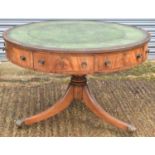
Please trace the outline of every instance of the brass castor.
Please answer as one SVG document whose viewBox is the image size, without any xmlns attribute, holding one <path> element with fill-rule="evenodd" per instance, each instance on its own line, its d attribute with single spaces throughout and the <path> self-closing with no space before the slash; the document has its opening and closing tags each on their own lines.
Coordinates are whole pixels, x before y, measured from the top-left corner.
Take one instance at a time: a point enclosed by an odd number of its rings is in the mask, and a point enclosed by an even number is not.
<svg viewBox="0 0 155 155">
<path fill-rule="evenodd" d="M 136 127 L 132 126 L 133 125 L 128 125 L 128 131 L 131 132 L 135 132 L 137 130 Z"/>
<path fill-rule="evenodd" d="M 15 120 L 15 123 L 18 128 L 22 128 L 24 125 L 24 121 L 22 120 Z"/>
</svg>

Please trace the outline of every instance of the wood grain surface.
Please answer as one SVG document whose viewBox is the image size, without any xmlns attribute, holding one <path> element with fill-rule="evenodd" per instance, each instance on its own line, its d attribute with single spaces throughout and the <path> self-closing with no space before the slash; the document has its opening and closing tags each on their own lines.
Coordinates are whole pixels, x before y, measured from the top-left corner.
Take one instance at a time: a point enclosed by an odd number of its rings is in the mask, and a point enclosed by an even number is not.
<svg viewBox="0 0 155 155">
<path fill-rule="evenodd" d="M 56 73 L 74 75 L 82 75 L 100 73 L 108 73 L 128 69 L 142 63 L 143 62 L 147 59 L 148 51 L 147 43 L 139 47 L 137 47 L 131 50 L 113 52 L 93 53 L 86 54 L 86 53 L 53 53 L 42 51 L 33 51 L 23 48 L 19 46 L 13 46 L 15 45 L 9 42 L 6 42 L 6 53 L 9 60 L 14 63 L 20 66 L 43 72 L 52 73 Z"/>
</svg>

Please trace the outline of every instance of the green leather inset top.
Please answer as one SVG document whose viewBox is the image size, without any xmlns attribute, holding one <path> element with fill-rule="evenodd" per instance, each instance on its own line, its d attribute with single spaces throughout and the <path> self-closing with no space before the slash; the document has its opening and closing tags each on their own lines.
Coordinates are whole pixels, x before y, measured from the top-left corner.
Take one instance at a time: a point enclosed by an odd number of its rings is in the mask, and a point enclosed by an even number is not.
<svg viewBox="0 0 155 155">
<path fill-rule="evenodd" d="M 132 45 L 133 46 L 145 42 L 149 36 L 148 33 L 144 31 L 137 28 L 119 24 L 113 23 L 108 23 L 88 21 L 46 21 L 48 22 L 33 23 L 15 27 L 9 30 L 6 35 L 8 39 L 16 43 L 24 46 L 35 47 L 43 49 L 59 49 L 80 50 L 89 49 L 87 50 L 100 49 L 104 49 L 108 50 L 113 49 L 120 47 L 124 47 Z"/>
</svg>

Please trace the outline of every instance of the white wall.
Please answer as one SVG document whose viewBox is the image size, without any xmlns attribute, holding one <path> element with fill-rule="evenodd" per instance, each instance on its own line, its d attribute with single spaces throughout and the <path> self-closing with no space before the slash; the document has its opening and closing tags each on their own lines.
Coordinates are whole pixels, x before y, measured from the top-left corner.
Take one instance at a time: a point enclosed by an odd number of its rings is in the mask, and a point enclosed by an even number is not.
<svg viewBox="0 0 155 155">
<path fill-rule="evenodd" d="M 0 0 L 0 18 L 155 18 L 155 9 L 154 0 L 100 0 Z"/>
</svg>

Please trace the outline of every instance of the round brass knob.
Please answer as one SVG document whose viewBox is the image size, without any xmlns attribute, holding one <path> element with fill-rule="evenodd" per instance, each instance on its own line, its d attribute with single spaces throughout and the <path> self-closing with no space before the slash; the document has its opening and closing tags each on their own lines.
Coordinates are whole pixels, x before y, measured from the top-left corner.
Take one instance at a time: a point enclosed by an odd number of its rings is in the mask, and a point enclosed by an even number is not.
<svg viewBox="0 0 155 155">
<path fill-rule="evenodd" d="M 142 58 L 142 54 L 140 53 L 139 52 L 136 56 L 136 58 L 137 60 L 141 58 Z"/>
<path fill-rule="evenodd" d="M 108 67 L 111 66 L 111 62 L 108 60 L 107 59 L 104 63 L 104 65 Z"/>
<path fill-rule="evenodd" d="M 22 61 L 26 61 L 26 57 L 24 56 L 20 56 L 20 58 Z"/>
<path fill-rule="evenodd" d="M 4 45 L 2 49 L 4 51 L 6 51 L 6 47 L 4 42 Z"/>
<path fill-rule="evenodd" d="M 4 51 L 6 51 L 6 48 L 4 47 L 1 49 Z"/>
<path fill-rule="evenodd" d="M 87 62 L 82 62 L 81 65 L 82 68 L 86 68 L 87 66 Z"/>
<path fill-rule="evenodd" d="M 42 65 L 45 64 L 45 60 L 43 59 L 41 59 L 37 62 Z"/>
<path fill-rule="evenodd" d="M 150 53 L 150 52 L 149 48 L 147 51 L 146 49 L 146 53 Z"/>
</svg>

